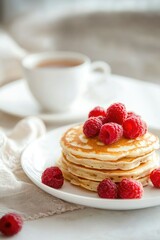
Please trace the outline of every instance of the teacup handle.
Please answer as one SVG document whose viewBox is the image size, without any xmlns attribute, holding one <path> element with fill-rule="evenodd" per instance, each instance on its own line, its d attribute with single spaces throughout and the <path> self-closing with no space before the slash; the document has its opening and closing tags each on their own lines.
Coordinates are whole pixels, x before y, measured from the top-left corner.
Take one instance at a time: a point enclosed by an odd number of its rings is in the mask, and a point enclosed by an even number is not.
<svg viewBox="0 0 160 240">
<path fill-rule="evenodd" d="M 109 64 L 103 61 L 94 61 L 96 62 L 92 62 L 91 65 L 91 71 L 94 72 L 100 72 L 106 76 L 106 77 L 102 78 L 105 80 L 106 80 L 108 75 L 112 74 L 111 73 L 111 68 Z"/>
</svg>

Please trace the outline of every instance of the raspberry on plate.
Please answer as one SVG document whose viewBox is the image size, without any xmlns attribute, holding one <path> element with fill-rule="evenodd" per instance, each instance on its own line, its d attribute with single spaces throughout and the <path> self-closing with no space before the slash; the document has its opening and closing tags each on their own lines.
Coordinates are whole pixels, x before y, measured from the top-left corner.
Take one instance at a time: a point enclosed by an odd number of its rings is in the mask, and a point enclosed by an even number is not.
<svg viewBox="0 0 160 240">
<path fill-rule="evenodd" d="M 100 119 L 97 117 L 91 117 L 84 123 L 83 128 L 83 132 L 85 135 L 85 136 L 89 138 L 94 137 L 98 135 L 102 125 L 102 123 L 101 119 Z"/>
<path fill-rule="evenodd" d="M 139 137 L 143 135 L 147 132 L 147 125 L 140 117 L 134 116 L 132 116 L 128 118 L 124 121 L 123 126 L 124 137 L 131 139 L 133 139 Z"/>
<path fill-rule="evenodd" d="M 118 196 L 123 199 L 138 199 L 142 198 L 143 192 L 144 192 L 142 184 L 140 182 L 133 179 L 126 179 L 128 178 L 124 179 L 119 183 L 118 188 Z"/>
<path fill-rule="evenodd" d="M 151 181 L 154 186 L 154 187 L 159 188 L 160 188 L 160 168 L 156 168 L 158 169 L 154 169 L 150 174 L 150 179 Z"/>
<path fill-rule="evenodd" d="M 55 167 L 50 167 L 45 170 L 42 174 L 41 179 L 42 183 L 50 187 L 57 189 L 61 188 L 64 182 L 64 178 L 62 172 L 59 168 L 60 167 L 53 166 Z"/>
<path fill-rule="evenodd" d="M 106 112 L 105 109 L 99 106 L 97 106 L 90 111 L 88 116 L 89 118 L 92 117 L 104 116 L 105 117 L 106 116 Z"/>
<path fill-rule="evenodd" d="M 121 103 L 115 103 L 113 104 L 108 108 L 106 112 L 107 122 L 114 122 L 119 124 L 122 125 L 124 121 L 127 117 L 127 113 L 125 105 Z"/>
<path fill-rule="evenodd" d="M 9 213 L 5 215 L 0 218 L 0 231 L 3 235 L 8 236 L 12 236 L 16 234 L 22 229 L 23 221 L 20 215 L 19 215 L 15 213 Z"/>
<path fill-rule="evenodd" d="M 116 142 L 121 138 L 123 134 L 123 130 L 122 126 L 116 123 L 112 123 L 114 122 L 110 123 L 107 123 L 102 126 L 100 130 L 99 137 L 100 141 L 101 141 L 105 144 L 111 144 Z"/>
<path fill-rule="evenodd" d="M 117 198 L 117 186 L 114 182 L 109 179 L 104 179 L 104 180 L 100 182 L 97 188 L 97 192 L 100 198 L 104 198 L 113 199 Z"/>
</svg>

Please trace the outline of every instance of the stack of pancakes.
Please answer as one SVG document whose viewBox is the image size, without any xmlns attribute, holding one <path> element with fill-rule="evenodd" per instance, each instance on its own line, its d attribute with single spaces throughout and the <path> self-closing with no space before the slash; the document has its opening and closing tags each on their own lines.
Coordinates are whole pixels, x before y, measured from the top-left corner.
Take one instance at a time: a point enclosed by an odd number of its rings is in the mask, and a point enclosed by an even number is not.
<svg viewBox="0 0 160 240">
<path fill-rule="evenodd" d="M 72 184 L 77 185 L 92 191 L 97 191 L 97 187 L 100 182 L 105 178 L 109 178 L 118 184 L 123 178 L 132 178 L 140 181 L 144 186 L 148 184 L 149 176 L 150 172 L 159 165 L 158 157 L 155 150 L 159 148 L 159 138 L 152 134 L 148 132 L 144 135 L 135 139 L 127 139 L 122 137 L 119 141 L 113 144 L 109 145 L 105 145 L 97 139 L 99 137 L 91 138 L 86 138 L 83 132 L 82 124 L 71 128 L 63 135 L 61 139 L 62 155 L 58 163 L 63 173 L 65 179 L 69 180 Z"/>
</svg>

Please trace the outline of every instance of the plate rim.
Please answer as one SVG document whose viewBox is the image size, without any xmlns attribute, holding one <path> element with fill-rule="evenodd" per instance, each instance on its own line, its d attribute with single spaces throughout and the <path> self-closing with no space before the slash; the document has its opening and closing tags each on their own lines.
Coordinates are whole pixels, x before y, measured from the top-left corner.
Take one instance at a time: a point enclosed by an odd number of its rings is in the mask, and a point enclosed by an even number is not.
<svg viewBox="0 0 160 240">
<path fill-rule="evenodd" d="M 28 145 L 28 146 L 23 152 L 21 156 L 21 165 L 24 172 L 33 183 L 41 189 L 46 192 L 55 197 L 57 197 L 65 201 L 67 201 L 74 204 L 77 204 L 89 207 L 93 207 L 101 209 L 120 210 L 130 210 L 139 209 L 157 206 L 160 205 L 160 195 L 156 197 L 150 197 L 138 199 L 103 199 L 99 198 L 95 198 L 88 196 L 80 196 L 72 193 L 68 193 L 60 189 L 54 189 L 47 186 L 43 184 L 35 178 L 31 176 L 33 174 L 29 174 L 25 167 L 26 156 L 28 152 L 32 146 L 37 145 L 38 147 L 39 142 L 42 142 L 56 131 L 65 131 L 70 127 L 77 125 L 77 123 L 75 124 L 71 124 L 56 128 L 50 131 L 45 135 L 35 140 L 35 141 Z M 159 131 L 159 135 L 160 133 L 160 129 L 156 128 L 149 128 L 153 131 Z M 141 203 L 136 206 L 137 207 L 131 206 L 138 202 Z M 73 197 L 72 201 L 70 201 L 70 197 Z M 130 206 L 132 207 L 127 207 L 128 204 L 132 205 Z M 84 201 L 90 201 L 90 204 Z M 96 206 L 98 202 L 100 206 Z M 80 201 L 78 200 L 82 200 L 82 204 Z M 152 201 L 152 204 L 149 202 Z M 68 181 L 66 182 L 70 184 Z M 118 206 L 121 205 L 121 207 Z M 68 199 L 69 196 L 69 201 Z M 116 206 L 111 206 L 114 205 Z"/>
</svg>

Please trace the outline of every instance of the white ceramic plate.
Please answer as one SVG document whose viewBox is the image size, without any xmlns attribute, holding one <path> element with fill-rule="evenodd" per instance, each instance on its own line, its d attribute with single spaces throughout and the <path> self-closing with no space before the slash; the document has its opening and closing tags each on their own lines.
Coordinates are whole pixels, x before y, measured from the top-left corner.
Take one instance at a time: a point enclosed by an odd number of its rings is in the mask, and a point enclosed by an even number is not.
<svg viewBox="0 0 160 240">
<path fill-rule="evenodd" d="M 44 137 L 36 141 L 27 148 L 24 152 L 22 156 L 22 167 L 24 171 L 31 180 L 39 187 L 45 191 L 50 194 L 66 201 L 87 206 L 92 207 L 104 209 L 124 210 L 145 208 L 160 205 L 160 189 L 157 189 L 151 186 L 145 187 L 144 195 L 142 199 L 134 200 L 123 200 L 118 199 L 114 200 L 106 199 L 102 199 L 97 196 L 97 194 L 72 185 L 66 180 L 62 188 L 58 190 L 50 188 L 45 185 L 41 183 L 41 175 L 45 168 L 54 165 L 57 160 L 60 156 L 61 150 L 59 142 L 62 135 L 68 128 L 69 126 L 58 128 L 54 130 L 49 133 Z M 152 132 L 160 136 L 160 130 L 152 129 Z"/>
<path fill-rule="evenodd" d="M 98 75 L 94 74 L 93 79 L 93 84 L 86 93 L 79 98 L 72 106 L 68 111 L 64 112 L 55 113 L 45 112 L 39 105 L 36 101 L 31 94 L 26 82 L 24 79 L 21 79 L 8 84 L 0 88 L 0 110 L 9 114 L 20 117 L 37 116 L 46 122 L 52 122 L 61 123 L 65 122 L 65 124 L 70 122 L 78 122 L 84 119 L 87 115 L 90 109 L 96 106 L 94 105 L 102 104 L 102 106 L 111 103 L 111 100 L 114 101 L 116 100 L 115 96 L 116 94 L 115 90 L 119 90 L 117 84 L 114 84 L 114 81 L 110 81 L 112 90 L 107 93 L 104 94 L 105 99 L 101 99 L 102 95 L 101 88 L 106 89 L 106 82 L 102 83 L 96 80 Z M 117 89 L 112 86 L 116 85 Z"/>
</svg>

